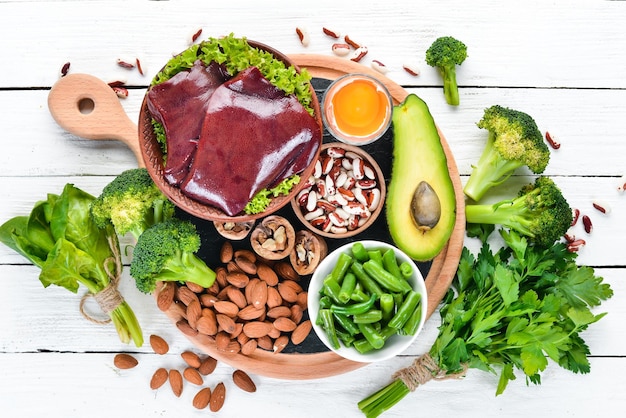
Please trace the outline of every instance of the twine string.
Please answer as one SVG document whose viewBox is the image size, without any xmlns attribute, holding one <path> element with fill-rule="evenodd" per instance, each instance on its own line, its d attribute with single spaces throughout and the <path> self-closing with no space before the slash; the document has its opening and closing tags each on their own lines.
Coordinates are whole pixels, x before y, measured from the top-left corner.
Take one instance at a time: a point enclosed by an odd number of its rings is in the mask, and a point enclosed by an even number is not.
<svg viewBox="0 0 626 418">
<path fill-rule="evenodd" d="M 417 387 L 426 383 L 431 380 L 461 379 L 465 377 L 467 370 L 467 365 L 463 364 L 463 370 L 456 373 L 447 373 L 447 371 L 440 368 L 432 357 L 427 353 L 417 358 L 410 366 L 399 370 L 393 375 L 393 379 L 400 378 L 410 391 L 414 391 Z"/>
<path fill-rule="evenodd" d="M 79 309 L 82 315 L 90 321 L 99 324 L 106 324 L 111 322 L 111 318 L 101 319 L 97 318 L 90 314 L 85 309 L 85 304 L 88 299 L 93 297 L 98 304 L 102 312 L 108 315 L 113 311 L 125 300 L 119 291 L 118 287 L 122 272 L 122 268 L 121 257 L 118 244 L 114 237 L 107 237 L 108 243 L 113 255 L 105 260 L 103 264 L 105 272 L 110 279 L 109 284 L 97 293 L 86 292 L 80 300 Z M 112 265 L 113 269 L 109 266 Z"/>
</svg>

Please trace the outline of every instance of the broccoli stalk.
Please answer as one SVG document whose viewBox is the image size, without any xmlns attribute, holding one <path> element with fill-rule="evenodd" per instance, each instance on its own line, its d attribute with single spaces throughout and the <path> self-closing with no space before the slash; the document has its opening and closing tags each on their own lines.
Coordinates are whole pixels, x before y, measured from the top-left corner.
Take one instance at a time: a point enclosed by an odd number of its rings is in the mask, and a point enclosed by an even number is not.
<svg viewBox="0 0 626 418">
<path fill-rule="evenodd" d="M 113 225 L 118 235 L 122 236 L 129 233 L 136 239 L 149 227 L 157 223 L 165 221 L 174 215 L 175 207 L 160 190 L 156 185 L 145 168 L 137 168 L 124 171 L 105 187 L 102 192 L 91 205 L 91 214 L 95 223 L 102 229 L 109 224 Z"/>
<path fill-rule="evenodd" d="M 444 95 L 447 103 L 451 105 L 459 105 L 459 95 L 456 77 L 456 66 L 462 64 L 467 57 L 467 48 L 464 43 L 450 36 L 444 36 L 436 39 L 426 52 L 426 61 L 428 65 L 439 69 L 443 79 L 443 83 Z"/>
<path fill-rule="evenodd" d="M 189 221 L 172 218 L 166 221 L 155 224 L 147 229 L 140 235 L 133 252 L 130 268 L 130 274 L 135 280 L 137 288 L 144 293 L 149 293 L 153 292 L 158 281 L 192 282 L 206 288 L 210 287 L 214 282 L 216 275 L 214 271 L 207 266 L 205 262 L 196 255 L 200 247 L 200 237 L 194 225 Z"/>
<path fill-rule="evenodd" d="M 521 188 L 517 197 L 511 200 L 506 200 L 493 204 L 468 204 L 465 208 L 466 220 L 468 224 L 478 224 L 501 225 L 528 237 L 529 241 L 543 247 L 550 247 L 566 233 L 572 222 L 572 210 L 559 188 L 549 177 L 539 176 L 534 182 Z"/>
<path fill-rule="evenodd" d="M 486 109 L 482 118 L 477 124 L 478 127 L 489 131 L 487 143 L 464 188 L 464 193 L 475 201 L 479 201 L 489 189 L 507 180 L 517 168 L 526 166 L 535 174 L 542 174 L 549 162 L 550 152 L 533 118 L 523 112 L 495 105 Z"/>
</svg>

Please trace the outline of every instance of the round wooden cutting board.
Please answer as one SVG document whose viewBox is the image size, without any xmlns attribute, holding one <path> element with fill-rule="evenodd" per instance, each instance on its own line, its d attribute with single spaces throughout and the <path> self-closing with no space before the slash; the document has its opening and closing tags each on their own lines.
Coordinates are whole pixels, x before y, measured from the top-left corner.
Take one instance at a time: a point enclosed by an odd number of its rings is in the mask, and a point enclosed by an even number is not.
<svg viewBox="0 0 626 418">
<path fill-rule="evenodd" d="M 196 336 L 187 336 L 196 346 L 208 354 L 234 367 L 242 369 L 248 372 L 275 378 L 300 380 L 321 378 L 345 373 L 368 364 L 347 360 L 330 351 L 323 351 L 312 353 L 295 352 L 291 353 L 273 353 L 258 348 L 252 355 L 233 354 L 221 352 L 217 349 L 213 338 L 201 334 Z M 456 209 L 457 213 L 455 227 L 447 245 L 437 257 L 433 259 L 425 279 L 428 295 L 428 317 L 434 312 L 449 288 L 457 269 L 462 249 L 465 232 L 464 201 L 460 177 L 453 156 L 443 135 L 440 130 L 441 142 L 447 157 L 448 167 L 456 193 Z M 289 56 L 300 68 L 304 68 L 315 78 L 331 80 L 348 73 L 365 73 L 376 77 L 386 85 L 396 104 L 402 102 L 408 93 L 400 86 L 388 78 L 369 68 L 349 60 L 326 56 L 301 54 Z M 182 318 L 179 310 L 173 309 L 165 313 L 175 323 Z"/>
<path fill-rule="evenodd" d="M 117 97 L 105 83 L 88 74 L 72 74 L 62 78 L 52 87 L 48 99 L 49 110 L 59 125 L 75 135 L 90 139 L 116 139 L 126 143 L 137 156 L 139 166 L 144 166 L 139 150 L 137 125 L 129 120 Z M 326 349 L 314 334 L 298 346 L 277 354 L 258 349 L 251 355 L 225 353 L 218 350 L 212 337 L 200 334 L 195 336 L 187 336 L 191 342 L 204 352 L 232 366 L 255 374 L 284 379 L 313 379 L 342 374 L 363 366 L 368 363 L 360 363 L 347 360 Z M 456 193 L 456 223 L 450 239 L 440 254 L 424 266 L 425 278 L 428 295 L 428 318 L 432 315 L 448 290 L 456 272 L 462 251 L 465 232 L 464 200 L 459 173 L 453 156 L 443 134 L 439 131 L 442 145 L 447 157 L 448 168 Z M 290 56 L 297 66 L 304 68 L 312 75 L 315 81 L 329 82 L 346 73 L 364 73 L 374 76 L 384 83 L 397 104 L 403 101 L 408 94 L 402 87 L 383 75 L 365 66 L 346 59 L 330 56 L 300 54 Z M 370 238 L 389 239 L 384 218 L 376 228 L 372 228 L 350 239 Z M 377 140 L 376 146 L 385 148 L 378 156 L 377 163 L 391 167 L 391 142 L 388 137 L 386 141 Z M 182 317 L 181 310 L 172 308 L 165 313 L 175 325 Z M 85 101 L 94 111 L 84 113 L 80 108 Z M 322 84 L 316 88 L 318 94 L 322 94 L 326 84 Z"/>
</svg>

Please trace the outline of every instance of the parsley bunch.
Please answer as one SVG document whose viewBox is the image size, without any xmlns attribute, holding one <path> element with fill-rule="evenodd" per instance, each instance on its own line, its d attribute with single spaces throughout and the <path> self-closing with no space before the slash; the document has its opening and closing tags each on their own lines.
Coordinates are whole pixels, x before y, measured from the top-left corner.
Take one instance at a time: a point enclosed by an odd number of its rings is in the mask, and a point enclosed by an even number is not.
<svg viewBox="0 0 626 418">
<path fill-rule="evenodd" d="M 500 229 L 505 246 L 494 252 L 488 243 L 486 235 L 481 236 L 482 246 L 476 256 L 464 247 L 455 280 L 440 310 L 442 321 L 438 336 L 428 354 L 427 379 L 420 381 L 407 381 L 403 376 L 416 374 L 398 372 L 395 380 L 386 387 L 359 402 L 359 408 L 369 417 L 376 417 L 397 403 L 412 390 L 431 378 L 435 379 L 453 375 L 463 375 L 469 367 L 500 374 L 496 395 L 503 393 L 510 381 L 516 379 L 515 370 L 523 371 L 528 383 L 541 384 L 540 374 L 547 366 L 550 359 L 563 368 L 576 373 L 587 373 L 591 370 L 588 358 L 590 351 L 580 334 L 592 324 L 603 317 L 606 313 L 594 314 L 591 310 L 613 295 L 612 288 L 588 266 L 576 266 L 577 253 L 568 251 L 565 244 L 558 242 L 548 249 L 530 245 L 527 239 L 516 232 Z M 423 373 L 424 361 L 421 357 L 409 369 Z"/>
</svg>

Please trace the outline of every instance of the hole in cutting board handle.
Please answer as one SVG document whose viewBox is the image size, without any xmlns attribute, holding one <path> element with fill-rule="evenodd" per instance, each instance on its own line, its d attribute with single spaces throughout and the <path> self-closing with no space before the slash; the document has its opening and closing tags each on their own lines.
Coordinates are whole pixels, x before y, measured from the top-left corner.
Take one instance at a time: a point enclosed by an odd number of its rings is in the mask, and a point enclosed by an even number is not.
<svg viewBox="0 0 626 418">
<path fill-rule="evenodd" d="M 83 98 L 78 101 L 78 108 L 81 114 L 88 115 L 92 113 L 95 107 L 95 102 L 90 98 Z"/>
</svg>

